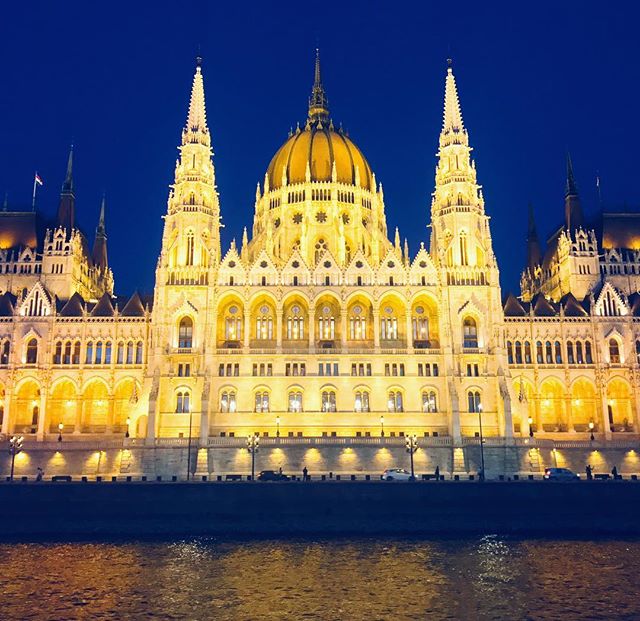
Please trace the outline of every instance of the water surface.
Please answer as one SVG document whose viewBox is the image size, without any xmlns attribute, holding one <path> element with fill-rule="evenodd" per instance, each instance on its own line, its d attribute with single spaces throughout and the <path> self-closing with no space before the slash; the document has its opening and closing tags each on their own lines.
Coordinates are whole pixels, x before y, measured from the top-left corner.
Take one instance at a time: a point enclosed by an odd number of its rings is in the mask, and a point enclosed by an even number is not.
<svg viewBox="0 0 640 621">
<path fill-rule="evenodd" d="M 170 542 L 0 544 L 0 616 L 4 621 L 25 620 L 137 619 L 294 620 L 305 619 L 365 621 L 419 619 L 438 620 L 588 620 L 640 619 L 640 542 L 516 540 L 488 537 L 462 541 L 362 540 L 339 541 L 270 541 L 224 542 L 204 539 Z"/>
</svg>

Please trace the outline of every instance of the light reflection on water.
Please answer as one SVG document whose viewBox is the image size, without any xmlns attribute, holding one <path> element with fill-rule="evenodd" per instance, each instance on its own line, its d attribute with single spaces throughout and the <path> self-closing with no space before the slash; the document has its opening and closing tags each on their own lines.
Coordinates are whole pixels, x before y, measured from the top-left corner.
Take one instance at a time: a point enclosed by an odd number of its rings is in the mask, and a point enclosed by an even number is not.
<svg viewBox="0 0 640 621">
<path fill-rule="evenodd" d="M 640 542 L 520 541 L 488 537 L 476 540 L 417 541 L 405 540 L 219 542 L 212 540 L 122 543 L 0 544 L 0 616 L 3 620 L 150 619 L 280 620 L 284 619 L 359 620 L 447 619 L 458 620 L 512 619 L 516 620 L 640 619 L 637 577 L 640 572 Z"/>
</svg>

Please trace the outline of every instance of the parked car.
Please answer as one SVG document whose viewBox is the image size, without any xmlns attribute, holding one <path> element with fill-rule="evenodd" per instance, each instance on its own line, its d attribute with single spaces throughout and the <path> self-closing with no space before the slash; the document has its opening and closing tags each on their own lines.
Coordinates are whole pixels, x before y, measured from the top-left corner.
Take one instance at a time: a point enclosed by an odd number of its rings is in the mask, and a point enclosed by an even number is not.
<svg viewBox="0 0 640 621">
<path fill-rule="evenodd" d="M 397 468 L 390 469 L 386 469 L 381 475 L 381 479 L 385 481 L 410 481 L 415 479 L 415 477 L 412 477 L 411 473 L 403 469 Z"/>
<path fill-rule="evenodd" d="M 257 475 L 257 480 L 262 481 L 289 481 L 290 477 L 286 475 L 276 471 L 272 470 L 263 470 Z"/>
<path fill-rule="evenodd" d="M 544 474 L 544 480 L 550 480 L 565 481 L 578 480 L 580 476 L 567 468 L 546 468 Z"/>
</svg>

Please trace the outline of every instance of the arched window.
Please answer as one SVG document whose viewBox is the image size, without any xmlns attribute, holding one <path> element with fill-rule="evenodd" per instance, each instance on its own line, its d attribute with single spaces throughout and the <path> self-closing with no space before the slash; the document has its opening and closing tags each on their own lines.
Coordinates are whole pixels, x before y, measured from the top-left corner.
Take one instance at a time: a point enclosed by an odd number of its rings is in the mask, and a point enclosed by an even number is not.
<svg viewBox="0 0 640 621">
<path fill-rule="evenodd" d="M 585 354 L 586 364 L 593 364 L 592 351 L 592 347 L 590 341 L 586 341 L 585 344 Z"/>
<path fill-rule="evenodd" d="M 302 316 L 300 306 L 294 305 L 291 309 L 289 316 L 287 318 L 287 339 L 292 340 L 299 340 L 304 339 L 305 332 L 304 325 L 304 317 Z"/>
<path fill-rule="evenodd" d="M 186 265 L 191 267 L 194 263 L 194 251 L 195 243 L 194 234 L 192 230 L 187 233 L 186 244 Z"/>
<path fill-rule="evenodd" d="M 355 395 L 354 404 L 354 410 L 357 412 L 370 412 L 369 399 L 369 393 L 366 391 L 356 391 Z"/>
<path fill-rule="evenodd" d="M 266 391 L 260 391 L 255 393 L 255 412 L 261 413 L 268 412 L 270 407 L 269 398 L 269 393 Z"/>
<path fill-rule="evenodd" d="M 322 412 L 336 412 L 336 396 L 334 390 L 322 391 Z"/>
<path fill-rule="evenodd" d="M 618 340 L 612 337 L 609 341 L 609 360 L 611 364 L 620 364 L 620 352 Z"/>
<path fill-rule="evenodd" d="M 111 364 L 112 354 L 112 345 L 111 341 L 107 341 L 105 344 L 105 348 L 104 363 L 108 365 L 109 364 Z"/>
<path fill-rule="evenodd" d="M 481 396 L 479 391 L 468 391 L 468 409 L 469 413 L 477 413 L 481 412 L 482 408 L 481 401 Z"/>
<path fill-rule="evenodd" d="M 288 412 L 302 412 L 302 393 L 298 391 L 292 391 L 288 393 Z"/>
<path fill-rule="evenodd" d="M 220 411 L 224 413 L 232 413 L 236 411 L 236 395 L 235 391 L 230 390 L 228 391 L 224 390 L 221 395 L 220 406 Z"/>
<path fill-rule="evenodd" d="M 546 341 L 545 344 L 545 360 L 546 364 L 553 364 L 553 357 L 552 346 L 550 341 Z"/>
<path fill-rule="evenodd" d="M 576 360 L 578 364 L 584 364 L 583 350 L 583 346 L 581 341 L 576 341 Z"/>
<path fill-rule="evenodd" d="M 55 347 L 53 359 L 53 364 L 57 365 L 61 364 L 62 350 L 62 343 L 61 341 L 57 341 L 55 345 Z"/>
<path fill-rule="evenodd" d="M 314 256 L 316 265 L 318 263 L 327 247 L 325 240 L 320 238 L 315 245 L 315 251 Z"/>
<path fill-rule="evenodd" d="M 333 340 L 335 337 L 335 320 L 328 306 L 323 309 L 323 313 L 318 320 L 318 329 L 319 327 L 318 335 L 320 340 Z"/>
<path fill-rule="evenodd" d="M 90 341 L 87 344 L 86 349 L 85 364 L 89 364 L 87 365 L 93 364 L 93 343 L 94 342 Z"/>
<path fill-rule="evenodd" d="M 66 365 L 70 365 L 72 360 L 72 345 L 71 341 L 67 341 L 65 344 L 64 351 L 63 363 Z"/>
<path fill-rule="evenodd" d="M 350 340 L 366 340 L 366 319 L 363 313 L 362 306 L 357 305 L 352 308 L 350 317 L 349 318 L 349 336 Z"/>
<path fill-rule="evenodd" d="M 475 320 L 471 317 L 466 317 L 463 322 L 463 347 L 468 348 L 478 348 L 478 340 L 477 325 Z"/>
<path fill-rule="evenodd" d="M 568 364 L 575 364 L 574 351 L 574 349 L 572 341 L 568 341 L 567 344 L 567 358 Z"/>
<path fill-rule="evenodd" d="M 127 343 L 126 358 L 126 364 L 130 365 L 133 364 L 134 358 L 134 344 L 131 340 Z"/>
<path fill-rule="evenodd" d="M 522 345 L 520 341 L 516 341 L 515 344 L 515 358 L 516 364 L 522 364 Z"/>
<path fill-rule="evenodd" d="M 429 337 L 429 322 L 428 317 L 424 316 L 424 308 L 421 306 L 416 308 L 417 315 L 412 318 L 413 341 L 428 341 Z"/>
<path fill-rule="evenodd" d="M 239 341 L 242 337 L 242 320 L 239 313 L 239 308 L 233 304 L 228 310 L 225 319 L 225 341 Z"/>
<path fill-rule="evenodd" d="M 422 391 L 422 411 L 426 413 L 435 413 L 438 411 L 437 404 L 437 397 L 435 391 Z"/>
<path fill-rule="evenodd" d="M 138 341 L 136 345 L 136 354 L 135 363 L 139 365 L 143 363 L 143 343 L 142 341 Z"/>
<path fill-rule="evenodd" d="M 467 239 L 467 235 L 465 231 L 461 231 L 459 236 L 460 250 L 460 261 L 461 265 L 466 266 L 468 265 L 468 260 Z"/>
<path fill-rule="evenodd" d="M 116 361 L 118 365 L 124 364 L 124 343 L 120 342 L 119 342 L 117 346 L 117 359 Z"/>
<path fill-rule="evenodd" d="M 562 351 L 561 344 L 559 341 L 555 341 L 554 345 L 555 355 L 555 363 L 558 364 L 562 364 Z"/>
<path fill-rule="evenodd" d="M 81 349 L 81 345 L 80 341 L 76 341 L 74 345 L 73 353 L 73 357 L 72 361 L 73 365 L 79 365 L 80 363 Z"/>
<path fill-rule="evenodd" d="M 257 340 L 273 340 L 273 317 L 271 316 L 269 307 L 265 305 L 258 309 L 260 313 L 256 319 L 256 332 L 255 336 Z"/>
<path fill-rule="evenodd" d="M 381 340 L 398 340 L 398 323 L 396 317 L 389 316 L 387 317 L 382 317 L 380 320 L 380 336 Z"/>
<path fill-rule="evenodd" d="M 10 350 L 10 341 L 6 340 L 2 346 L 2 350 L 0 356 L 0 364 L 5 365 L 9 364 Z"/>
<path fill-rule="evenodd" d="M 537 341 L 536 344 L 536 359 L 538 364 L 542 364 L 544 362 L 543 353 L 543 346 L 541 341 Z"/>
<path fill-rule="evenodd" d="M 193 329 L 193 320 L 189 317 L 183 317 L 180 321 L 179 325 L 178 344 L 178 348 L 189 349 L 192 347 Z"/>
<path fill-rule="evenodd" d="M 513 355 L 513 346 L 511 341 L 507 341 L 507 350 L 508 362 L 509 364 L 513 364 L 514 360 Z"/>
<path fill-rule="evenodd" d="M 401 392 L 391 390 L 388 394 L 388 412 L 403 412 L 403 397 Z"/>
<path fill-rule="evenodd" d="M 531 364 L 532 360 L 531 351 L 531 345 L 529 341 L 525 341 L 524 345 L 525 357 L 525 364 Z"/>
<path fill-rule="evenodd" d="M 180 391 L 176 392 L 176 413 L 190 413 L 190 394 L 188 390 Z"/>
<path fill-rule="evenodd" d="M 103 347 L 103 343 L 99 340 L 96 344 L 95 351 L 95 364 L 102 364 Z"/>
</svg>

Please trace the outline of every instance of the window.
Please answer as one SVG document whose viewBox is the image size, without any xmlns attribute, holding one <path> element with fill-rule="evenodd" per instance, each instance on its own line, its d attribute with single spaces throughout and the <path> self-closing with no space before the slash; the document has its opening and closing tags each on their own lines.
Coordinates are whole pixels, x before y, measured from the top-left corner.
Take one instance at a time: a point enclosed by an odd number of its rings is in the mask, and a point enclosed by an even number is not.
<svg viewBox="0 0 640 621">
<path fill-rule="evenodd" d="M 95 364 L 102 364 L 103 347 L 103 343 L 99 340 L 96 344 L 95 351 Z"/>
<path fill-rule="evenodd" d="M 620 364 L 620 351 L 618 341 L 614 338 L 609 339 L 609 360 L 611 364 Z"/>
<path fill-rule="evenodd" d="M 242 319 L 237 315 L 238 311 L 238 306 L 231 306 L 228 311 L 229 315 L 225 317 L 225 340 L 232 341 L 240 340 L 242 337 Z"/>
<path fill-rule="evenodd" d="M 318 376 L 339 376 L 339 368 L 338 363 L 333 363 L 327 362 L 329 363 L 319 363 L 318 370 Z"/>
<path fill-rule="evenodd" d="M 546 341 L 545 344 L 545 358 L 546 364 L 553 364 L 553 359 L 552 346 L 550 341 Z"/>
<path fill-rule="evenodd" d="M 461 265 L 466 266 L 468 265 L 467 240 L 467 236 L 465 231 L 461 231 L 459 236 L 460 250 L 460 259 Z M 460 202 L 460 196 L 458 200 Z"/>
<path fill-rule="evenodd" d="M 292 340 L 301 340 L 305 338 L 304 318 L 301 314 L 300 308 L 296 305 L 291 308 L 291 313 L 287 318 L 287 339 Z"/>
<path fill-rule="evenodd" d="M 507 350 L 508 362 L 509 364 L 513 364 L 514 360 L 513 355 L 513 346 L 511 341 L 507 341 Z"/>
<path fill-rule="evenodd" d="M 86 347 L 86 351 L 85 364 L 92 364 L 93 362 L 93 343 L 89 340 Z"/>
<path fill-rule="evenodd" d="M 64 365 L 70 365 L 72 360 L 72 345 L 71 341 L 67 341 L 65 344 L 64 351 L 64 355 L 62 360 Z"/>
<path fill-rule="evenodd" d="M 235 391 L 223 391 L 221 395 L 220 408 L 221 413 L 231 413 L 236 411 L 236 395 Z"/>
<path fill-rule="evenodd" d="M 478 413 L 482 411 L 481 398 L 479 391 L 468 391 L 468 409 L 469 413 Z"/>
<path fill-rule="evenodd" d="M 131 364 L 133 364 L 134 356 L 134 345 L 132 341 L 129 341 L 127 344 L 126 363 L 130 365 Z"/>
<path fill-rule="evenodd" d="M 186 255 L 186 265 L 191 267 L 194 263 L 194 248 L 195 244 L 193 231 L 189 231 L 187 234 Z"/>
<path fill-rule="evenodd" d="M 269 393 L 265 391 L 263 392 L 257 392 L 255 395 L 255 412 L 261 413 L 262 412 L 269 412 Z"/>
<path fill-rule="evenodd" d="M 515 346 L 515 360 L 516 364 L 522 364 L 523 360 L 522 355 L 522 345 L 520 341 L 516 341 Z"/>
<path fill-rule="evenodd" d="M 6 365 L 9 361 L 10 351 L 10 341 L 5 341 L 2 346 L 2 350 L 0 356 L 0 364 Z"/>
<path fill-rule="evenodd" d="M 558 340 L 554 343 L 555 357 L 555 363 L 558 364 L 562 364 L 562 351 L 561 344 Z"/>
<path fill-rule="evenodd" d="M 189 317 L 183 317 L 180 321 L 179 325 L 178 346 L 180 348 L 189 349 L 192 347 L 193 329 L 193 320 Z M 128 359 L 128 363 L 132 363 L 130 362 Z"/>
<path fill-rule="evenodd" d="M 63 342 L 60 341 L 56 342 L 54 354 L 53 359 L 53 364 L 57 365 L 61 364 L 62 348 L 62 343 Z"/>
<path fill-rule="evenodd" d="M 593 364 L 592 351 L 592 349 L 590 341 L 585 341 L 586 364 Z"/>
<path fill-rule="evenodd" d="M 318 322 L 318 326 L 319 330 L 318 333 L 320 340 L 333 340 L 335 337 L 335 318 L 332 316 L 324 315 L 319 318 Z"/>
<path fill-rule="evenodd" d="M 567 343 L 567 358 L 568 364 L 573 364 L 575 363 L 573 342 L 569 341 Z"/>
<path fill-rule="evenodd" d="M 470 376 L 475 376 L 475 377 L 479 376 L 479 366 L 477 363 L 471 364 L 472 363 L 468 364 L 467 365 L 467 376 L 472 377 Z"/>
<path fill-rule="evenodd" d="M 256 340 L 273 340 L 273 319 L 269 312 L 269 308 L 265 306 L 260 309 L 260 314 L 256 319 Z"/>
<path fill-rule="evenodd" d="M 302 393 L 298 391 L 291 391 L 288 395 L 288 412 L 302 412 Z"/>
<path fill-rule="evenodd" d="M 190 395 L 189 391 L 185 390 L 186 391 L 178 391 L 176 395 L 176 413 L 190 413 Z"/>
<path fill-rule="evenodd" d="M 190 377 L 190 364 L 179 364 L 178 367 L 178 376 L 181 377 Z"/>
<path fill-rule="evenodd" d="M 362 313 L 361 307 L 355 306 L 352 312 L 354 313 L 349 320 L 349 338 L 352 340 L 366 340 L 366 319 Z"/>
<path fill-rule="evenodd" d="M 576 359 L 578 364 L 584 364 L 583 351 L 583 346 L 581 341 L 577 341 L 576 344 Z"/>
<path fill-rule="evenodd" d="M 370 412 L 369 401 L 369 393 L 366 391 L 358 391 L 355 393 L 354 410 L 357 412 Z"/>
<path fill-rule="evenodd" d="M 398 336 L 398 331 L 397 318 L 393 317 L 385 317 L 381 319 L 381 323 L 380 327 L 381 331 L 381 340 L 397 340 Z"/>
<path fill-rule="evenodd" d="M 544 360 L 543 355 L 543 346 L 541 341 L 537 341 L 536 344 L 536 359 L 538 364 L 543 364 Z"/>
<path fill-rule="evenodd" d="M 640 340 L 636 340 L 635 345 L 636 355 L 637 363 L 640 364 Z M 8 342 L 4 344 L 8 346 Z"/>
<path fill-rule="evenodd" d="M 527 364 L 531 364 L 532 360 L 531 351 L 531 344 L 527 341 L 526 340 L 524 345 L 525 357 L 525 363 Z"/>
<path fill-rule="evenodd" d="M 401 391 L 389 391 L 388 396 L 388 412 L 403 412 L 403 399 Z"/>
<path fill-rule="evenodd" d="M 422 391 L 422 411 L 426 413 L 435 413 L 438 411 L 437 406 L 437 397 L 435 391 Z"/>
<path fill-rule="evenodd" d="M 112 351 L 112 344 L 109 340 L 105 343 L 104 358 L 104 362 L 105 364 L 109 364 L 111 363 Z"/>
<path fill-rule="evenodd" d="M 477 348 L 478 344 L 477 325 L 475 320 L 470 317 L 466 317 L 463 322 L 463 346 L 467 348 Z"/>
<path fill-rule="evenodd" d="M 322 391 L 322 412 L 336 412 L 336 397 L 334 391 Z"/>
<path fill-rule="evenodd" d="M 136 350 L 135 363 L 139 365 L 143 363 L 143 343 L 142 341 L 138 341 L 136 346 Z M 110 343 L 109 346 L 110 348 Z"/>
<path fill-rule="evenodd" d="M 124 363 L 124 343 L 120 342 L 117 346 L 117 358 L 116 362 L 120 365 Z"/>
</svg>

